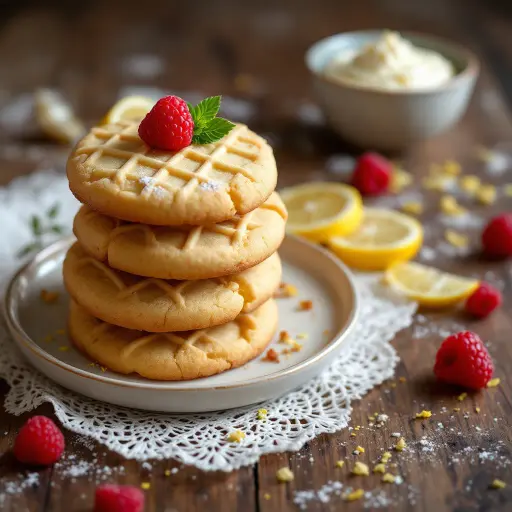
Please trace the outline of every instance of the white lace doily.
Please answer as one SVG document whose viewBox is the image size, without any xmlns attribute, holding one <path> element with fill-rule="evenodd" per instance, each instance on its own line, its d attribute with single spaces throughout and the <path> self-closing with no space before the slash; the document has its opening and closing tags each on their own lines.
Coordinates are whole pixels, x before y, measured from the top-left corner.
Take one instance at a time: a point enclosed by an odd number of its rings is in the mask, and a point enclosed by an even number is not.
<svg viewBox="0 0 512 512">
<path fill-rule="evenodd" d="M 392 295 L 378 283 L 379 276 L 357 275 L 356 280 L 361 296 L 362 309 L 359 322 L 346 349 L 327 371 L 305 386 L 275 401 L 231 411 L 196 415 L 174 415 L 149 413 L 117 407 L 74 394 L 51 382 L 29 366 L 14 347 L 3 323 L 0 327 L 0 375 L 11 385 L 4 404 L 8 413 L 19 414 L 31 410 L 44 402 L 51 402 L 63 426 L 79 434 L 89 436 L 126 457 L 140 460 L 172 458 L 205 470 L 230 470 L 253 463 L 263 454 L 272 452 L 295 451 L 319 434 L 333 432 L 348 426 L 351 410 L 351 401 L 361 397 L 374 386 L 391 377 L 398 359 L 395 351 L 389 342 L 398 331 L 410 325 L 417 305 Z M 0 246 L 0 285 L 3 289 L 9 276 L 21 262 L 17 255 L 20 249 L 33 241 L 32 215 L 40 215 L 39 231 L 51 231 L 52 225 L 61 224 L 68 233 L 78 204 L 69 192 L 65 176 L 51 171 L 42 171 L 12 182 L 8 188 L 0 189 L 0 216 L 2 220 L 3 242 Z M 248 436 L 239 444 L 226 442 L 226 433 L 241 428 Z M 256 420 L 256 410 L 261 407 L 268 409 L 268 420 Z M 60 212 L 46 215 L 57 201 L 60 205 Z M 57 235 L 41 234 L 41 243 L 46 243 Z"/>
</svg>

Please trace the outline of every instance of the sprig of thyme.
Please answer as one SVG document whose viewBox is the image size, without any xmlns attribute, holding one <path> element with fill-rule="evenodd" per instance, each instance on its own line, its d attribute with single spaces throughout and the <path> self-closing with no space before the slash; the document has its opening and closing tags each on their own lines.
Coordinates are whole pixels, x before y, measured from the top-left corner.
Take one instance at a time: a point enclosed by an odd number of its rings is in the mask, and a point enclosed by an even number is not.
<svg viewBox="0 0 512 512">
<path fill-rule="evenodd" d="M 17 256 L 18 258 L 22 258 L 43 248 L 43 237 L 50 234 L 57 235 L 61 235 L 64 231 L 64 226 L 56 222 L 56 220 L 60 211 L 60 203 L 55 203 L 45 212 L 43 216 L 36 215 L 32 215 L 29 220 L 29 226 L 32 233 L 33 240 L 24 246 L 18 251 Z"/>
</svg>

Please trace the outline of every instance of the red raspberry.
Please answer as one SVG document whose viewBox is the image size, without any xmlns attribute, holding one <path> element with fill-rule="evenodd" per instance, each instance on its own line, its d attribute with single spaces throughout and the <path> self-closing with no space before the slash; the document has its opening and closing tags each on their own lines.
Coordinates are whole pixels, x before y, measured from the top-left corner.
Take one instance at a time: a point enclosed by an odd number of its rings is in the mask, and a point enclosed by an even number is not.
<svg viewBox="0 0 512 512">
<path fill-rule="evenodd" d="M 94 512 L 142 512 L 144 507 L 144 494 L 138 487 L 110 484 L 105 484 L 98 487 L 95 492 Z"/>
<path fill-rule="evenodd" d="M 489 256 L 494 257 L 501 257 L 512 256 L 512 213 L 506 213 L 492 218 L 485 228 L 482 234 L 482 242 L 484 253 Z"/>
<path fill-rule="evenodd" d="M 32 416 L 21 428 L 15 440 L 14 447 L 14 455 L 18 461 L 29 464 L 36 465 L 49 465 L 54 463 L 59 460 L 64 450 L 65 446 L 64 436 L 58 427 L 51 419 L 44 416 Z"/>
<path fill-rule="evenodd" d="M 487 316 L 498 307 L 501 305 L 502 297 L 501 292 L 487 283 L 483 282 L 480 285 L 467 300 L 465 306 L 465 310 L 476 317 L 483 318 Z"/>
<path fill-rule="evenodd" d="M 390 183 L 392 172 L 392 166 L 390 162 L 379 154 L 369 152 L 363 154 L 358 160 L 352 178 L 352 185 L 360 191 L 364 195 L 379 195 L 387 191 Z"/>
<path fill-rule="evenodd" d="M 169 151 L 178 151 L 190 145 L 192 140 L 194 128 L 194 123 L 186 102 L 182 99 L 176 96 L 169 96 L 161 98 L 141 122 L 138 131 L 139 135 L 144 142 L 153 148 Z"/>
<path fill-rule="evenodd" d="M 473 389 L 484 388 L 492 376 L 494 369 L 493 363 L 489 354 L 478 335 L 468 331 L 463 331 L 448 337 L 444 340 L 437 352 L 434 373 L 439 380 L 449 383 L 454 384 Z"/>
</svg>

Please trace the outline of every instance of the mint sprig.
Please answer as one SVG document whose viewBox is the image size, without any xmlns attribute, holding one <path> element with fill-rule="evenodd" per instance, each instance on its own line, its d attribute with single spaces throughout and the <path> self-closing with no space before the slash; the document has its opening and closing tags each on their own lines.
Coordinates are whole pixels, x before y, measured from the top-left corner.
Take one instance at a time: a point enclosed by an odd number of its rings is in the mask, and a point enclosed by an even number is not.
<svg viewBox="0 0 512 512">
<path fill-rule="evenodd" d="M 208 144 L 219 140 L 232 130 L 235 124 L 225 119 L 216 116 L 220 108 L 221 100 L 221 96 L 214 96 L 202 100 L 198 105 L 194 106 L 187 104 L 194 123 L 194 131 L 192 143 L 197 144 Z"/>
</svg>

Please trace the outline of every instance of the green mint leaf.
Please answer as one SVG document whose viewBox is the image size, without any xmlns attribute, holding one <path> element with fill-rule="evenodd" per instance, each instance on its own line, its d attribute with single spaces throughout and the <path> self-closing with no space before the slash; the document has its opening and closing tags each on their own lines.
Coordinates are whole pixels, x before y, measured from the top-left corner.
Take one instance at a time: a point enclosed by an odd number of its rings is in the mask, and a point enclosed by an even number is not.
<svg viewBox="0 0 512 512">
<path fill-rule="evenodd" d="M 60 209 L 60 205 L 59 203 L 55 203 L 47 212 L 46 214 L 49 219 L 54 219 L 56 218 L 58 214 Z"/>
<path fill-rule="evenodd" d="M 195 124 L 204 125 L 215 118 L 219 110 L 221 101 L 221 96 L 215 96 L 206 98 L 200 102 L 196 107 L 192 107 L 191 113 Z"/>
<path fill-rule="evenodd" d="M 30 224 L 33 235 L 37 237 L 42 235 L 43 231 L 41 221 L 39 217 L 35 215 L 31 216 Z"/>
<path fill-rule="evenodd" d="M 62 234 L 64 231 L 64 227 L 60 225 L 54 225 L 50 228 L 52 232 L 58 234 Z"/>
<path fill-rule="evenodd" d="M 215 118 L 207 124 L 199 134 L 194 134 L 192 142 L 196 144 L 208 144 L 219 140 L 232 130 L 231 129 L 236 125 L 235 124 L 225 119 L 221 118 Z"/>
</svg>

